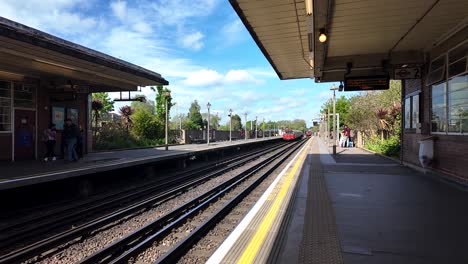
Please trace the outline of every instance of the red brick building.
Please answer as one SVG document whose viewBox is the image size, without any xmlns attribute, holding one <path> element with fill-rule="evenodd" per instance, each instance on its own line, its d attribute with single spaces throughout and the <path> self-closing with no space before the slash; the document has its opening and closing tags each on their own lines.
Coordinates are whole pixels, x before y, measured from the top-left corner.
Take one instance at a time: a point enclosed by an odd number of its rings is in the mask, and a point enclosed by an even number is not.
<svg viewBox="0 0 468 264">
<path fill-rule="evenodd" d="M 60 150 L 60 132 L 65 118 L 70 118 L 84 129 L 85 133 L 86 150 L 90 149 L 91 145 L 90 94 L 94 92 L 135 91 L 142 86 L 156 85 L 160 84 L 167 85 L 167 81 L 159 74 L 110 56 L 67 41 L 4 18 L 0 17 L 0 160 L 38 159 L 44 155 L 45 147 L 41 140 L 42 131 L 52 122 L 56 124 L 59 132 L 56 152 Z"/>
</svg>

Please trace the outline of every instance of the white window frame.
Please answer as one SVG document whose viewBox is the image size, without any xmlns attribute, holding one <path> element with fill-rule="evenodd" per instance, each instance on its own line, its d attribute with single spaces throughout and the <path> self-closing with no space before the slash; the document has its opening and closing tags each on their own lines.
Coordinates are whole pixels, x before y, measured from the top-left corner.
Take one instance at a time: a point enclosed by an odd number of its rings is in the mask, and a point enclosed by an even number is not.
<svg viewBox="0 0 468 264">
<path fill-rule="evenodd" d="M 14 122 L 13 118 L 14 118 L 13 114 L 14 108 L 14 104 L 13 106 L 14 101 L 13 86 L 11 81 L 3 80 L 0 79 L 0 81 L 5 82 L 9 84 L 10 92 L 10 130 L 6 131 L 0 131 L 0 134 L 12 134 L 14 131 L 13 126 L 14 128 Z"/>
<path fill-rule="evenodd" d="M 468 74 L 468 55 L 457 60 L 451 63 L 457 62 L 463 59 L 467 60 L 465 71 L 453 76 L 449 76 L 449 58 L 448 54 L 455 49 L 467 43 L 468 43 L 468 39 L 460 43 L 437 57 L 432 61 L 436 60 L 445 55 L 445 78 L 443 82 L 445 82 L 445 93 L 446 107 L 445 105 L 446 111 L 446 122 L 447 122 L 446 126 L 448 131 L 449 113 L 450 108 L 448 99 L 449 81 L 456 77 Z M 436 135 L 449 135 L 464 136 L 468 136 L 468 132 L 462 133 L 464 132 L 447 132 L 449 131 L 441 132 L 432 132 L 432 120 L 430 121 L 431 126 L 430 133 Z M 432 99 L 432 86 L 442 82 L 437 82 L 430 85 L 431 97 Z M 432 112 L 432 100 L 431 102 L 431 114 Z"/>
<path fill-rule="evenodd" d="M 417 129 L 416 127 L 413 127 L 413 117 L 414 119 L 413 112 L 414 114 L 413 105 L 414 97 L 417 96 L 419 101 L 418 104 L 419 109 L 418 110 L 418 122 L 416 123 L 421 123 L 421 110 L 420 112 L 421 106 L 421 91 L 419 90 L 415 92 L 413 92 L 405 96 L 404 101 L 404 113 L 403 111 L 404 120 L 403 118 L 404 124 L 404 129 L 406 132 L 410 132 Z M 407 107 L 409 107 L 410 113 L 410 118 L 409 123 L 410 127 L 406 127 L 406 113 Z M 406 101 L 409 97 L 410 101 L 409 106 L 407 106 Z"/>
</svg>

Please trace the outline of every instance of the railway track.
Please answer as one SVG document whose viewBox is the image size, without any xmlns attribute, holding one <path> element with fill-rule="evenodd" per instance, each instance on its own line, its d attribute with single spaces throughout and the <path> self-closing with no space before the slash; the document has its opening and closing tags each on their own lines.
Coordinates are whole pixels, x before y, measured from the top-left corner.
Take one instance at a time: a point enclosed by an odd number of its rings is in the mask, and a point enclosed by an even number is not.
<svg viewBox="0 0 468 264">
<path fill-rule="evenodd" d="M 293 148 L 285 152 L 281 150 L 259 164 L 246 170 L 230 180 L 203 194 L 174 210 L 104 248 L 98 251 L 78 263 L 121 263 L 132 262 L 142 259 L 137 256 L 147 250 L 156 247 L 160 245 L 152 245 L 157 242 L 164 243 L 166 237 L 170 237 L 174 230 L 178 231 L 177 238 L 185 232 L 189 234 L 178 241 L 175 246 L 157 258 L 157 263 L 173 263 L 179 259 L 195 243 L 230 211 L 234 207 L 287 159 L 293 153 L 306 141 L 300 141 Z M 198 218 L 194 223 L 189 221 Z M 207 208 L 211 208 L 207 213 Z"/>
<path fill-rule="evenodd" d="M 115 194 L 102 198 L 100 202 L 95 202 L 94 204 L 86 203 L 81 204 L 77 207 L 64 208 L 64 210 L 55 214 L 44 215 L 27 220 L 31 223 L 38 223 L 16 233 L 13 232 L 1 239 L 5 242 L 13 240 L 18 241 L 26 239 L 29 237 L 41 235 L 54 228 L 60 225 L 68 224 L 96 211 L 107 210 L 115 208 L 123 202 L 129 200 L 136 201 L 127 206 L 116 211 L 67 230 L 8 253 L 0 257 L 0 263 L 14 263 L 28 259 L 74 239 L 87 237 L 92 231 L 111 223 L 138 213 L 148 208 L 162 203 L 172 198 L 181 193 L 185 192 L 193 187 L 219 175 L 240 166 L 265 154 L 285 146 L 281 144 L 269 148 L 250 152 L 244 155 L 229 159 L 201 168 L 182 173 L 170 181 L 158 184 L 152 183 L 152 185 L 132 192 L 127 192 L 123 194 Z M 149 193 L 156 194 L 142 200 L 142 197 L 147 196 Z M 21 226 L 21 223 L 17 223 L 16 226 Z M 41 220 L 44 218 L 53 220 Z"/>
</svg>

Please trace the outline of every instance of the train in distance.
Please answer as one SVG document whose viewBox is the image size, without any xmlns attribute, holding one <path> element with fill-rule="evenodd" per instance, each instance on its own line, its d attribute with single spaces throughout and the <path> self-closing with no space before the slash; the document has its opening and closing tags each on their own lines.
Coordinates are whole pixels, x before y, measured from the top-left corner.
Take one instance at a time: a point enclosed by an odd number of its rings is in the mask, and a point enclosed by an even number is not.
<svg viewBox="0 0 468 264">
<path fill-rule="evenodd" d="M 282 136 L 283 140 L 289 141 L 298 140 L 303 138 L 304 134 L 302 131 L 298 130 L 286 130 Z"/>
</svg>

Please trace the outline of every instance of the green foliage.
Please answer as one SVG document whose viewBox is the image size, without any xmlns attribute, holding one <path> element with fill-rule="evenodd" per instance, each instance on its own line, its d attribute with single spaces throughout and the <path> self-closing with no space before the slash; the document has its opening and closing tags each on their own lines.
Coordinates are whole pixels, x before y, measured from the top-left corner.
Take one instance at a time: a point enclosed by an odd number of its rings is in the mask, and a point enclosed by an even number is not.
<svg viewBox="0 0 468 264">
<path fill-rule="evenodd" d="M 242 129 L 242 125 L 240 116 L 236 114 L 235 113 L 232 117 L 232 129 L 233 131 L 237 131 Z M 229 127 L 229 120 L 227 126 Z"/>
<path fill-rule="evenodd" d="M 98 137 L 97 137 L 95 143 L 94 141 L 93 149 L 98 150 L 107 150 L 120 149 L 142 147 L 147 147 L 152 146 L 159 145 L 163 143 L 163 139 L 152 140 L 143 138 L 139 138 L 135 137 L 122 128 L 121 124 L 115 123 L 110 123 L 100 128 Z"/>
<path fill-rule="evenodd" d="M 159 139 L 164 139 L 164 132 L 165 126 L 164 122 L 154 115 L 143 109 L 139 109 L 132 115 L 132 119 L 133 123 L 132 132 L 137 138 L 142 139 L 154 140 Z"/>
<path fill-rule="evenodd" d="M 302 131 L 307 130 L 307 126 L 305 120 L 301 119 L 295 119 L 291 121 L 289 120 L 283 120 L 275 122 L 276 126 L 281 129 L 289 128 L 295 130 L 300 130 Z"/>
<path fill-rule="evenodd" d="M 200 106 L 197 101 L 198 100 L 194 100 L 191 104 L 188 115 L 190 122 L 185 122 L 185 127 L 183 122 L 183 125 L 184 129 L 195 129 L 200 130 L 198 129 L 203 129 L 204 125 L 203 119 L 201 114 L 200 111 Z"/>
<path fill-rule="evenodd" d="M 344 124 L 348 124 L 348 120 L 351 103 L 350 99 L 349 99 L 344 96 L 342 96 L 336 99 L 335 108 L 337 114 L 339 114 L 340 122 L 340 127 L 344 125 Z M 327 100 L 322 107 L 322 113 L 325 113 L 325 109 L 329 109 L 330 110 L 330 114 L 333 114 L 333 101 L 331 100 Z M 333 119 L 332 115 L 330 119 Z M 331 128 L 331 124 L 330 122 L 330 126 Z"/>
<path fill-rule="evenodd" d="M 100 100 L 98 101 L 102 102 L 103 106 L 99 111 L 99 114 L 106 113 L 108 113 L 114 110 L 114 101 L 109 97 L 108 93 L 104 92 L 100 93 L 92 93 L 92 100 Z"/>
<path fill-rule="evenodd" d="M 169 93 L 172 91 L 167 88 L 163 87 L 162 85 L 158 85 L 156 88 L 152 87 L 151 88 L 152 90 L 156 92 L 156 102 L 155 100 L 156 108 L 156 115 L 158 116 L 159 120 L 165 120 L 166 112 L 166 98 L 165 94 L 168 93 L 170 94 L 167 98 L 167 104 L 168 108 L 167 110 L 170 114 L 170 109 L 176 104 L 172 102 L 172 95 Z"/>
<path fill-rule="evenodd" d="M 152 114 L 155 114 L 155 102 L 151 100 L 146 100 L 146 97 L 143 95 L 139 96 L 144 98 L 144 100 L 142 102 L 138 101 L 134 101 L 131 103 L 131 107 L 133 110 L 135 112 L 139 110 L 141 110 L 140 109 Z"/>
<path fill-rule="evenodd" d="M 394 157 L 399 157 L 400 151 L 400 141 L 398 136 L 393 136 L 387 139 L 383 140 L 382 140 L 377 137 L 373 137 L 365 143 L 365 147 L 368 149 L 387 156 Z"/>
<path fill-rule="evenodd" d="M 398 135 L 400 131 L 401 113 L 401 107 L 400 103 L 401 97 L 401 81 L 392 81 L 390 83 L 390 90 L 364 92 L 359 95 L 351 97 L 347 123 L 352 130 L 362 131 L 369 137 L 379 130 L 382 134 L 386 133 L 390 135 Z"/>
</svg>

